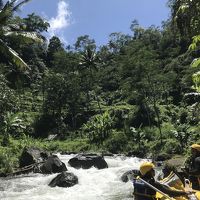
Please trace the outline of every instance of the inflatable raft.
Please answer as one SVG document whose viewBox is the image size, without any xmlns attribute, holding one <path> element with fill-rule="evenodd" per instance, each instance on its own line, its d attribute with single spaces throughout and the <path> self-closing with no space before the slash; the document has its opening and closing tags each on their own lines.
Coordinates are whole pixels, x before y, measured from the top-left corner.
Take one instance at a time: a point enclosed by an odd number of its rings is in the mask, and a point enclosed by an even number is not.
<svg viewBox="0 0 200 200">
<path fill-rule="evenodd" d="M 200 200 L 200 191 L 198 191 L 194 194 L 189 196 L 190 197 L 184 197 L 186 196 L 182 197 L 184 196 L 180 197 L 174 197 L 171 199 L 180 200 Z M 161 194 L 157 192 L 156 194 L 156 198 L 159 200 L 170 200 L 170 199 L 165 197 Z"/>
<path fill-rule="evenodd" d="M 184 197 L 186 196 L 182 197 L 184 196 L 180 197 L 175 197 L 171 199 L 180 200 L 200 200 L 200 191 L 198 191 L 194 194 L 189 196 L 190 197 Z M 157 192 L 156 194 L 156 198 L 159 200 L 170 200 L 170 199 L 165 197 L 161 194 Z"/>
<path fill-rule="evenodd" d="M 171 172 L 168 177 L 167 177 L 159 182 L 161 182 L 161 183 L 166 185 L 170 187 L 171 189 L 176 190 L 192 191 L 195 192 L 187 197 L 185 196 L 179 197 L 175 197 L 171 199 L 180 200 L 200 200 L 200 191 L 192 190 L 191 185 L 192 184 L 187 185 L 187 189 L 186 186 L 185 188 L 181 180 L 180 179 L 175 173 Z M 169 198 L 164 197 L 161 193 L 157 192 L 156 194 L 156 198 L 159 200 L 169 200 Z"/>
</svg>

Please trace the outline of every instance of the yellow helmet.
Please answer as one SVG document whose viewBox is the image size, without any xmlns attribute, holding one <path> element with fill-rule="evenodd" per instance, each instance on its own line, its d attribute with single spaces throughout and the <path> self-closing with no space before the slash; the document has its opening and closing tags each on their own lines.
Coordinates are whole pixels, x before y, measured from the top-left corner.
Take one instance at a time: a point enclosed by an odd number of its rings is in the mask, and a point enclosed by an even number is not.
<svg viewBox="0 0 200 200">
<path fill-rule="evenodd" d="M 191 145 L 191 148 L 195 149 L 199 151 L 200 151 L 200 145 L 198 144 L 195 144 Z"/>
<path fill-rule="evenodd" d="M 142 163 L 140 167 L 140 172 L 143 176 L 144 175 L 155 167 L 153 163 L 149 162 L 144 162 L 146 163 Z"/>
</svg>

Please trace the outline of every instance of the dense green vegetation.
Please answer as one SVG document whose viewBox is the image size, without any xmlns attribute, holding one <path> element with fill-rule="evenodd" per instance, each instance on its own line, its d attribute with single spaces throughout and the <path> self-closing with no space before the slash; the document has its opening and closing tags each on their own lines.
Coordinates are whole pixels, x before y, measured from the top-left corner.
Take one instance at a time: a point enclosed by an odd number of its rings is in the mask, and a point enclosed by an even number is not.
<svg viewBox="0 0 200 200">
<path fill-rule="evenodd" d="M 114 153 L 127 153 L 140 156 L 150 153 L 155 154 L 159 152 L 170 154 L 182 154 L 192 142 L 198 142 L 200 134 L 199 100 L 200 84 L 199 61 L 200 53 L 199 48 L 200 4 L 197 0 L 169 1 L 169 5 L 172 15 L 168 21 L 164 22 L 161 29 L 154 26 L 144 29 L 135 19 L 131 24 L 132 36 L 121 33 L 111 33 L 109 43 L 100 47 L 96 46 L 95 41 L 87 35 L 78 37 L 76 43 L 72 46 L 65 47 L 58 37 L 54 36 L 49 41 L 41 34 L 48 30 L 49 24 L 33 13 L 23 19 L 13 14 L 25 1 L 18 2 L 13 0 L 4 4 L 0 1 L 0 106 L 0 140 L 1 144 L 0 151 L 0 168 L 6 171 L 11 171 L 13 166 L 17 167 L 17 158 L 24 146 L 35 146 L 54 151 L 108 151 Z M 50 141 L 47 137 L 57 134 L 56 140 Z"/>
</svg>

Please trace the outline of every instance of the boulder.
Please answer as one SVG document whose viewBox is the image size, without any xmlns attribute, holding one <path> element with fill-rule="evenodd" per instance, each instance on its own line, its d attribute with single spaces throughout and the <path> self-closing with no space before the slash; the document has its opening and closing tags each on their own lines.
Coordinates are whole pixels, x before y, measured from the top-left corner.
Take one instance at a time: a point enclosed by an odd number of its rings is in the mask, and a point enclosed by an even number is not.
<svg viewBox="0 0 200 200">
<path fill-rule="evenodd" d="M 66 152 L 68 151 L 63 151 L 59 153 L 62 155 L 66 155 L 77 154 L 77 152 L 71 151 Z"/>
<path fill-rule="evenodd" d="M 132 157 L 145 158 L 145 154 L 144 151 L 129 151 L 126 156 L 128 157 Z"/>
<path fill-rule="evenodd" d="M 50 187 L 57 187 L 55 186 L 62 187 L 71 187 L 77 184 L 78 184 L 78 177 L 72 173 L 68 172 L 62 172 L 62 173 L 56 176 L 49 184 Z"/>
<path fill-rule="evenodd" d="M 132 180 L 136 177 L 140 175 L 140 174 L 139 170 L 130 170 L 126 172 L 121 176 L 121 180 L 124 182 L 129 182 L 127 181 Z"/>
<path fill-rule="evenodd" d="M 19 167 L 22 168 L 26 166 L 31 165 L 37 163 L 43 162 L 44 161 L 48 158 L 49 154 L 40 149 L 35 147 L 31 147 L 29 148 L 25 147 L 19 159 Z"/>
<path fill-rule="evenodd" d="M 7 176 L 6 173 L 2 172 L 0 173 L 0 177 L 6 177 Z"/>
<path fill-rule="evenodd" d="M 34 172 L 37 172 L 45 174 L 58 173 L 62 172 L 67 171 L 67 167 L 66 166 L 58 157 L 59 156 L 53 155 L 51 156 L 43 163 L 39 166 L 40 167 L 35 168 Z"/>
<path fill-rule="evenodd" d="M 92 167 L 97 167 L 95 168 L 101 169 L 108 168 L 108 165 L 102 156 L 96 155 L 92 154 L 94 155 L 88 155 L 80 154 L 78 155 L 73 158 L 72 158 L 68 161 L 69 165 L 77 169 L 81 168 L 86 169 L 88 169 Z"/>
<path fill-rule="evenodd" d="M 114 154 L 109 152 L 104 152 L 103 151 L 102 156 L 114 156 Z"/>
<path fill-rule="evenodd" d="M 157 161 L 164 161 L 170 159 L 171 159 L 172 156 L 170 154 L 164 153 L 159 153 L 155 156 L 154 160 Z"/>
</svg>

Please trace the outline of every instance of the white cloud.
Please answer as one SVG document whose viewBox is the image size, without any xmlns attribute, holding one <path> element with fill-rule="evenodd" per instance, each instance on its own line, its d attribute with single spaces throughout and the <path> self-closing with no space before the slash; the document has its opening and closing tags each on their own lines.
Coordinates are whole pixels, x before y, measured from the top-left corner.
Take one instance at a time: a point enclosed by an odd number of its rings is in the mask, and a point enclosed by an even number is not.
<svg viewBox="0 0 200 200">
<path fill-rule="evenodd" d="M 51 37 L 55 35 L 59 36 L 58 37 L 63 35 L 63 30 L 68 27 L 71 23 L 71 13 L 69 9 L 69 4 L 63 0 L 59 0 L 57 9 L 57 13 L 56 17 L 52 17 L 49 21 L 50 27 L 48 31 L 50 36 Z"/>
</svg>

